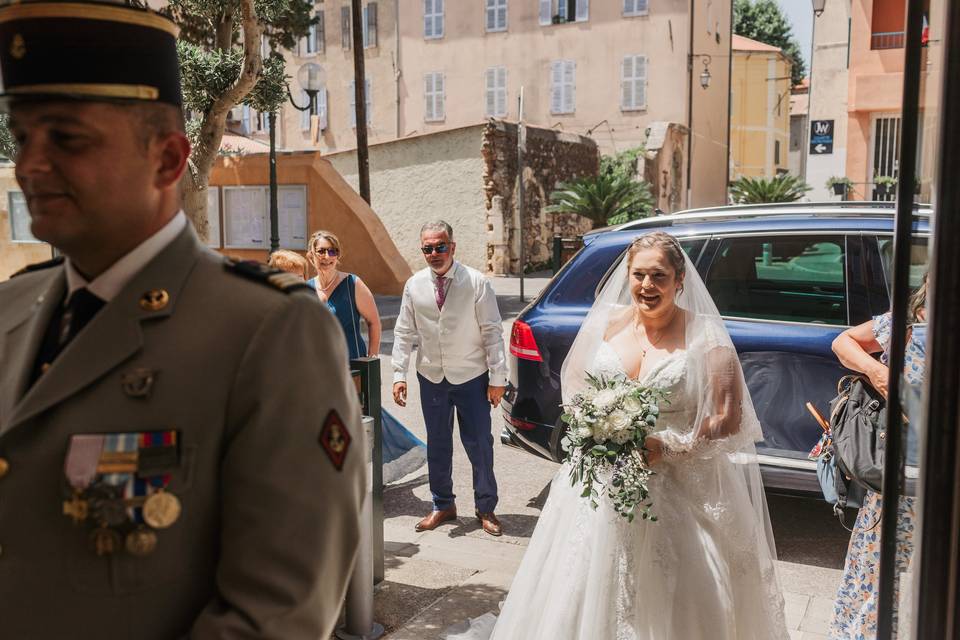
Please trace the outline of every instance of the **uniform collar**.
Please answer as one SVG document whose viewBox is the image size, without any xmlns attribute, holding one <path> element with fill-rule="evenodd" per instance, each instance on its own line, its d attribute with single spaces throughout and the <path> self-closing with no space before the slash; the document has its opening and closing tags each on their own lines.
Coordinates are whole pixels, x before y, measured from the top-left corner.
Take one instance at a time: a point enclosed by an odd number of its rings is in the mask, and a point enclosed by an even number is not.
<svg viewBox="0 0 960 640">
<path fill-rule="evenodd" d="M 69 300 L 73 293 L 80 288 L 86 288 L 105 302 L 109 302 L 119 294 L 126 284 L 178 236 L 187 224 L 185 214 L 181 210 L 163 227 L 117 261 L 90 282 L 76 269 L 69 257 L 65 260 L 65 271 L 67 287 L 66 300 Z"/>
</svg>

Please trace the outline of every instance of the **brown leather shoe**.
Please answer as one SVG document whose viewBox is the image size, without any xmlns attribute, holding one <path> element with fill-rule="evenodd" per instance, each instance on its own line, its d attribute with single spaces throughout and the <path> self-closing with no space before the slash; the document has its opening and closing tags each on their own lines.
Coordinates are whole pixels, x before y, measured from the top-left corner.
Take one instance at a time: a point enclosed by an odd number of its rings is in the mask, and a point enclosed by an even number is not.
<svg viewBox="0 0 960 640">
<path fill-rule="evenodd" d="M 502 535 L 502 527 L 500 522 L 493 512 L 482 513 L 477 510 L 476 517 L 480 522 L 484 531 L 490 535 L 498 537 Z"/>
<path fill-rule="evenodd" d="M 433 511 L 419 522 L 418 522 L 414 529 L 419 532 L 433 530 L 441 524 L 448 521 L 455 520 L 457 517 L 456 507 L 448 509 Z"/>
</svg>

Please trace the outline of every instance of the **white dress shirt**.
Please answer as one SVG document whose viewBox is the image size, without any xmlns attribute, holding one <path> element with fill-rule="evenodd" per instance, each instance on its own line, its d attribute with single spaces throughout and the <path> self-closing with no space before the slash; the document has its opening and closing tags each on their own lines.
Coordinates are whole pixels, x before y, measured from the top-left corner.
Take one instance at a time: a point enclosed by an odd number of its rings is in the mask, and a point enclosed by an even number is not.
<svg viewBox="0 0 960 640">
<path fill-rule="evenodd" d="M 445 379 L 452 384 L 461 384 L 489 372 L 489 386 L 506 386 L 507 372 L 502 331 L 502 322 L 494 291 L 489 281 L 478 271 L 455 261 L 444 277 L 448 279 L 446 297 L 441 311 L 436 304 L 437 277 L 431 269 L 426 268 L 414 274 L 405 284 L 400 311 L 394 329 L 394 344 L 392 352 L 394 382 L 405 381 L 413 344 L 419 344 L 416 371 L 435 384 Z"/>
<path fill-rule="evenodd" d="M 67 287 L 67 294 L 65 300 L 69 300 L 75 291 L 84 287 L 106 303 L 116 297 L 127 283 L 177 237 L 187 224 L 186 215 L 180 210 L 167 224 L 146 240 L 118 260 L 90 282 L 79 272 L 68 257 L 65 262 L 65 271 Z"/>
</svg>

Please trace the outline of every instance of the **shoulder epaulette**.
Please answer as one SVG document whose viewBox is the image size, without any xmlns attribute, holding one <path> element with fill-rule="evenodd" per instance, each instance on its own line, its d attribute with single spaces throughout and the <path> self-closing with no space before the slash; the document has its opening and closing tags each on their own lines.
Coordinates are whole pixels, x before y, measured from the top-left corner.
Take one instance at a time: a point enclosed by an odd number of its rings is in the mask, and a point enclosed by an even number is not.
<svg viewBox="0 0 960 640">
<path fill-rule="evenodd" d="M 16 277 L 28 273 L 42 270 L 60 265 L 64 262 L 64 256 L 58 256 L 53 259 L 28 265 L 14 273 L 10 277 Z"/>
<path fill-rule="evenodd" d="M 252 280 L 266 284 L 286 293 L 300 289 L 311 290 L 304 280 L 294 274 L 271 268 L 262 263 L 251 260 L 239 260 L 231 258 L 225 258 L 224 265 L 227 271 Z"/>
</svg>

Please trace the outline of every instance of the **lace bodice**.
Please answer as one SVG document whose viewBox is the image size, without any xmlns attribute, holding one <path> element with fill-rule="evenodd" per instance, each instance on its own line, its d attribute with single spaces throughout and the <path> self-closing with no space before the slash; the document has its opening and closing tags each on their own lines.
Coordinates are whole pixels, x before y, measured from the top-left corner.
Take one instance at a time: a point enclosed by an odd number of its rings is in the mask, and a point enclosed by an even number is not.
<svg viewBox="0 0 960 640">
<path fill-rule="evenodd" d="M 696 414 L 695 399 L 689 397 L 686 389 L 687 353 L 684 349 L 677 351 L 658 362 L 640 378 L 640 382 L 661 389 L 668 393 L 660 408 L 660 418 L 657 423 L 657 430 L 669 429 L 678 433 L 687 433 L 693 429 L 692 422 Z M 596 375 L 612 376 L 617 375 L 627 375 L 621 359 L 616 351 L 608 342 L 603 341 L 598 350 L 593 363 L 592 372 Z"/>
</svg>

